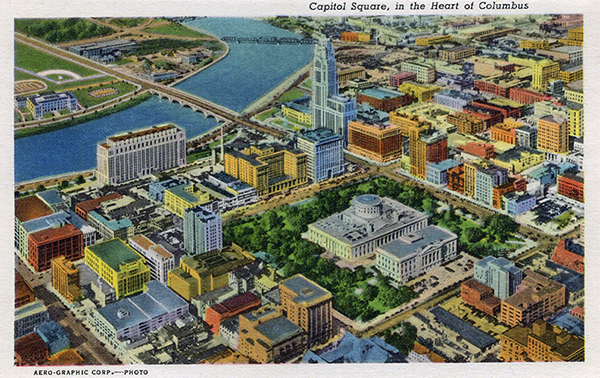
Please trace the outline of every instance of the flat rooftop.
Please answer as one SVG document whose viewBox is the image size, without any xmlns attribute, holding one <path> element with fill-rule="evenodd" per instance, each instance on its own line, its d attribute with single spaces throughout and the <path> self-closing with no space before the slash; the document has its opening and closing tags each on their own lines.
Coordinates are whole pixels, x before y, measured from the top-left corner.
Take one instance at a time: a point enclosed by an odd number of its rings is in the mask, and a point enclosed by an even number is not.
<svg viewBox="0 0 600 378">
<path fill-rule="evenodd" d="M 469 324 L 453 314 L 438 306 L 437 306 L 430 310 L 430 311 L 435 317 L 437 321 L 457 333 L 467 341 L 482 350 L 484 350 L 498 342 L 498 340 L 488 334 Z"/>
<path fill-rule="evenodd" d="M 99 258 L 113 269 L 118 272 L 120 271 L 120 265 L 124 263 L 129 263 L 143 259 L 143 257 L 120 239 L 116 238 L 110 240 L 92 245 L 87 247 Z"/>
<path fill-rule="evenodd" d="M 325 128 L 315 128 L 317 129 L 312 129 L 302 132 L 297 138 L 305 139 L 311 142 L 316 143 L 323 141 L 325 141 L 330 138 L 334 139 L 341 140 L 341 136 L 335 134 L 332 130 Z"/>
<path fill-rule="evenodd" d="M 115 142 L 120 141 L 131 139 L 154 134 L 159 133 L 167 130 L 174 129 L 183 130 L 180 128 L 172 124 L 165 124 L 163 125 L 159 125 L 148 128 L 138 130 L 129 132 L 125 134 L 117 135 L 108 138 L 108 140 L 115 141 Z"/>
<path fill-rule="evenodd" d="M 302 333 L 304 331 L 294 323 L 283 316 L 280 316 L 258 325 L 255 327 L 256 331 L 260 333 L 270 340 L 272 344 L 277 344 L 283 341 Z"/>
<path fill-rule="evenodd" d="M 52 209 L 41 200 L 41 199 L 34 195 L 26 197 L 15 199 L 15 214 L 16 218 L 23 222 L 49 215 L 53 213 Z"/>
<path fill-rule="evenodd" d="M 396 91 L 378 87 L 379 88 L 369 88 L 359 91 L 359 93 L 369 97 L 375 98 L 381 100 L 390 99 L 404 96 L 405 94 L 401 92 Z"/>
<path fill-rule="evenodd" d="M 324 301 L 332 298 L 332 294 L 312 281 L 299 274 L 280 282 L 280 285 L 292 291 L 296 295 L 293 300 L 295 303 L 303 303 L 309 305 L 318 301 Z"/>
<path fill-rule="evenodd" d="M 448 242 L 457 237 L 455 234 L 440 227 L 432 225 L 412 233 L 408 234 L 379 247 L 378 249 L 387 253 L 401 260 L 414 254 L 428 249 L 433 246 Z"/>
</svg>

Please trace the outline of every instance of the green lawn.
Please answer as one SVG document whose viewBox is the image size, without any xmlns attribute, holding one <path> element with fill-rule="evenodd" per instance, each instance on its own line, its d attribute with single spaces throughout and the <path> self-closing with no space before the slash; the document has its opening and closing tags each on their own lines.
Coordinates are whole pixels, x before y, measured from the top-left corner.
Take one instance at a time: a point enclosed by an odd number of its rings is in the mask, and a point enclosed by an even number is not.
<svg viewBox="0 0 600 378">
<path fill-rule="evenodd" d="M 283 103 L 294 100 L 298 98 L 303 97 L 305 96 L 304 92 L 301 91 L 296 89 L 291 89 L 285 93 L 280 97 L 279 102 Z"/>
<path fill-rule="evenodd" d="M 105 19 L 105 23 L 107 21 L 111 24 L 121 27 L 127 28 L 134 27 L 138 26 L 144 23 L 147 19 L 148 18 L 113 18 L 109 19 Z"/>
<path fill-rule="evenodd" d="M 80 81 L 61 84 L 55 84 L 51 82 L 23 72 L 15 70 L 15 81 L 24 80 L 38 80 L 44 82 L 49 87 L 42 91 L 66 91 L 79 86 L 88 85 L 114 80 L 114 77 L 110 76 L 99 77 L 97 78 L 80 80 Z"/>
<path fill-rule="evenodd" d="M 219 146 L 220 146 L 221 142 L 220 137 L 218 140 L 211 142 L 208 146 L 209 148 L 213 148 Z M 237 133 L 232 133 L 234 134 L 229 134 L 224 136 L 225 140 L 225 144 L 226 143 L 231 140 L 237 136 Z"/>
<path fill-rule="evenodd" d="M 48 54 L 24 44 L 16 42 L 15 51 L 16 57 L 15 61 L 16 66 L 25 69 L 38 73 L 42 71 L 54 69 L 62 69 L 70 71 L 84 77 L 100 73 L 93 70 L 65 60 L 53 55 Z"/>
<path fill-rule="evenodd" d="M 264 112 L 263 112 L 256 116 L 257 119 L 262 121 L 270 117 L 279 112 L 279 109 L 275 108 L 273 108 Z"/>
<path fill-rule="evenodd" d="M 180 36 L 189 37 L 207 37 L 207 35 L 196 31 L 178 23 L 174 23 L 164 26 L 146 28 L 142 30 L 149 33 L 157 34 L 166 35 Z"/>
<path fill-rule="evenodd" d="M 304 87 L 308 89 L 312 89 L 312 82 L 310 78 L 309 79 L 305 81 L 302 85 Z"/>
<path fill-rule="evenodd" d="M 72 77 L 68 75 L 50 74 L 52 75 L 46 75 L 47 78 L 57 81 L 61 81 L 65 80 L 72 79 Z"/>
<path fill-rule="evenodd" d="M 210 149 L 206 149 L 196 153 L 194 153 L 187 155 L 187 159 L 188 163 L 191 163 L 199 159 L 205 158 L 211 156 L 211 151 Z"/>
<path fill-rule="evenodd" d="M 112 84 L 104 84 L 100 86 L 94 86 L 91 88 L 83 88 L 72 92 L 77 97 L 80 104 L 84 107 L 90 107 L 110 100 L 121 96 L 134 91 L 136 87 L 130 84 L 123 82 Z M 103 88 L 113 88 L 118 90 L 119 92 L 110 96 L 103 97 L 99 98 L 95 98 L 88 94 L 90 91 L 94 91 Z"/>
<path fill-rule="evenodd" d="M 299 126 L 304 128 L 311 127 L 311 125 L 301 122 L 297 121 L 292 119 L 286 118 L 286 120 L 288 123 L 292 123 Z"/>
<path fill-rule="evenodd" d="M 131 59 L 126 58 L 122 58 L 112 63 L 115 65 L 121 65 L 129 63 L 131 63 L 134 61 Z"/>
</svg>

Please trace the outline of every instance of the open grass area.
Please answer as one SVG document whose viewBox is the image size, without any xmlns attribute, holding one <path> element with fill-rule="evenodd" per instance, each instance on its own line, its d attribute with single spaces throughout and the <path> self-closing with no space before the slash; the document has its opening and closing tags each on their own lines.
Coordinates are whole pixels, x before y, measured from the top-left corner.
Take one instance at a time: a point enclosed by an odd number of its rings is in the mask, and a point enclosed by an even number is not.
<svg viewBox="0 0 600 378">
<path fill-rule="evenodd" d="M 187 155 L 187 162 L 190 163 L 191 163 L 199 159 L 206 158 L 210 156 L 211 156 L 211 149 L 207 149 L 199 152 L 194 153 Z"/>
<path fill-rule="evenodd" d="M 46 53 L 29 46 L 22 43 L 16 42 L 15 46 L 16 62 L 16 66 L 25 69 L 38 73 L 42 71 L 54 69 L 62 69 L 70 71 L 84 77 L 100 73 L 93 70 L 60 58 Z"/>
<path fill-rule="evenodd" d="M 72 77 L 68 75 L 50 74 L 45 76 L 48 77 L 48 78 L 56 81 L 60 81 L 72 79 Z"/>
<path fill-rule="evenodd" d="M 115 65 L 122 65 L 134 62 L 134 60 L 126 58 L 122 58 L 112 63 Z"/>
<path fill-rule="evenodd" d="M 209 148 L 214 148 L 218 146 L 220 146 L 221 142 L 220 137 L 218 140 L 214 141 L 209 144 L 208 145 Z M 229 134 L 224 136 L 225 142 L 226 143 L 228 142 L 237 136 L 237 133 L 232 133 L 234 134 Z"/>
<path fill-rule="evenodd" d="M 110 100 L 124 95 L 132 92 L 137 88 L 130 84 L 123 82 L 112 84 L 104 84 L 100 86 L 96 86 L 83 88 L 72 92 L 78 99 L 79 103 L 84 107 L 90 107 Z M 108 88 L 112 88 L 118 90 L 118 93 L 113 94 L 109 96 L 96 98 L 90 95 L 89 92 Z"/>
<path fill-rule="evenodd" d="M 207 35 L 196 31 L 178 23 L 171 23 L 173 24 L 163 26 L 153 27 L 143 29 L 143 31 L 150 33 L 156 34 L 189 37 L 207 37 Z"/>
<path fill-rule="evenodd" d="M 268 118 L 269 118 L 279 112 L 279 109 L 275 108 L 272 108 L 272 109 L 265 111 L 256 116 L 257 119 L 262 121 Z"/>
<path fill-rule="evenodd" d="M 55 84 L 48 80 L 41 78 L 16 70 L 15 71 L 15 81 L 24 80 L 39 80 L 45 83 L 48 87 L 47 89 L 41 90 L 37 92 L 48 91 L 65 91 L 74 90 L 80 87 L 105 82 L 109 82 L 115 79 L 115 78 L 111 76 L 107 76 L 89 79 L 86 79 L 74 82 L 67 83 L 61 84 Z"/>
<path fill-rule="evenodd" d="M 305 96 L 304 92 L 301 91 L 296 89 L 290 89 L 290 90 L 284 93 L 279 99 L 280 102 L 283 103 L 294 100 L 298 98 L 303 97 Z"/>
<path fill-rule="evenodd" d="M 312 89 L 312 78 L 311 80 L 310 78 L 306 80 L 302 85 L 302 87 L 304 87 L 308 89 Z"/>
</svg>

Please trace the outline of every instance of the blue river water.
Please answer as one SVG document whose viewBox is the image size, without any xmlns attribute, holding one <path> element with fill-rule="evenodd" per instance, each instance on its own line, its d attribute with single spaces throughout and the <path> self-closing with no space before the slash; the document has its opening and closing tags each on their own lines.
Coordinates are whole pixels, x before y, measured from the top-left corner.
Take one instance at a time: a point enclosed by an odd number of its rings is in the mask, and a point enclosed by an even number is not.
<svg viewBox="0 0 600 378">
<path fill-rule="evenodd" d="M 187 137 L 192 138 L 217 126 L 215 119 L 206 119 L 203 115 L 173 103 L 155 97 L 135 107 L 69 128 L 15 140 L 14 148 L 15 160 L 15 182 L 21 182 L 43 177 L 92 169 L 96 167 L 96 145 L 111 135 L 162 123 L 171 122 L 185 128 Z M 176 85 L 177 89 L 196 95 L 239 112 L 267 93 L 311 60 L 313 46 L 239 44 L 231 42 L 229 55 L 205 70 Z M 220 37 L 229 36 L 237 37 L 252 36 L 298 37 L 291 32 L 273 27 L 257 20 L 233 18 L 204 18 L 186 22 L 190 26 Z"/>
</svg>

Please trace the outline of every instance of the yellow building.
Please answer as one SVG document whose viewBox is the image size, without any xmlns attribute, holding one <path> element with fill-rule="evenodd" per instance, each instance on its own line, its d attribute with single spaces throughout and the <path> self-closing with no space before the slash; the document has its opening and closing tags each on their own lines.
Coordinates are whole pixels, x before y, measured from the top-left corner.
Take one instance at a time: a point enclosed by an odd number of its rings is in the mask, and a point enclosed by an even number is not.
<svg viewBox="0 0 600 378">
<path fill-rule="evenodd" d="M 348 127 L 348 151 L 380 163 L 386 163 L 401 158 L 402 154 L 402 142 L 401 129 L 399 126 L 392 124 L 387 125 L 369 124 L 358 121 L 350 121 Z"/>
<path fill-rule="evenodd" d="M 145 264 L 145 258 L 120 239 L 117 238 L 92 245 L 85 248 L 85 263 L 110 285 L 115 291 L 118 300 L 126 296 L 140 293 L 145 290 L 145 285 L 150 279 L 150 270 Z"/>
<path fill-rule="evenodd" d="M 548 41 L 546 40 L 524 40 L 520 41 L 520 48 L 527 49 L 549 49 L 550 45 Z"/>
<path fill-rule="evenodd" d="M 209 202 L 211 198 L 209 193 L 200 190 L 193 185 L 189 184 L 184 184 L 170 188 L 165 189 L 165 207 L 170 211 L 182 218 L 186 209 Z"/>
<path fill-rule="evenodd" d="M 477 160 L 479 161 L 467 162 L 464 165 L 464 194 L 470 197 L 474 197 L 475 195 L 476 178 L 477 170 L 481 169 L 486 167 L 488 165 L 482 160 Z"/>
<path fill-rule="evenodd" d="M 80 272 L 74 264 L 63 256 L 60 256 L 52 260 L 51 266 L 52 282 L 52 286 L 66 299 L 71 302 L 78 300 L 81 296 Z"/>
<path fill-rule="evenodd" d="M 579 137 L 583 136 L 584 130 L 584 112 L 583 105 L 575 103 L 568 103 L 568 112 L 569 134 L 571 136 Z"/>
<path fill-rule="evenodd" d="M 409 82 L 404 82 L 398 87 L 398 91 L 409 94 L 413 97 L 413 99 L 419 102 L 425 102 L 429 101 L 434 97 L 432 96 L 442 88 L 438 86 L 424 85 Z"/>
<path fill-rule="evenodd" d="M 583 27 L 577 27 L 568 30 L 568 39 L 573 40 L 579 41 L 583 41 L 584 37 L 584 32 Z"/>
<path fill-rule="evenodd" d="M 227 247 L 217 251 L 202 254 L 189 257 L 185 257 L 180 260 L 180 266 L 168 273 L 168 286 L 174 291 L 188 301 L 197 296 L 223 287 L 229 285 L 228 276 L 229 272 L 238 267 L 249 263 L 253 261 L 254 257 L 237 245 L 233 244 L 231 247 Z"/>
<path fill-rule="evenodd" d="M 548 60 L 544 60 L 535 64 L 532 68 L 532 85 L 533 89 L 542 91 L 546 90 L 547 85 L 550 81 L 558 79 L 560 75 L 560 63 Z"/>
<path fill-rule="evenodd" d="M 518 147 L 505 152 L 494 159 L 494 164 L 500 167 L 506 168 L 516 174 L 540 164 L 544 162 L 545 153 Z"/>
<path fill-rule="evenodd" d="M 566 84 L 570 83 L 574 81 L 583 80 L 584 76 L 583 75 L 583 66 L 581 65 L 579 66 L 573 67 L 566 70 L 561 70 L 559 74 L 559 79 L 564 81 Z"/>
<path fill-rule="evenodd" d="M 580 89 L 565 88 L 564 92 L 565 94 L 566 99 L 575 103 L 583 105 L 584 101 L 584 98 L 583 91 Z"/>
<path fill-rule="evenodd" d="M 572 46 L 583 46 L 583 40 L 564 39 L 559 39 L 558 41 L 563 44 L 565 45 Z"/>
<path fill-rule="evenodd" d="M 450 35 L 431 35 L 429 36 L 416 38 L 415 42 L 417 46 L 431 46 L 436 44 L 440 44 L 448 42 L 452 42 L 452 36 Z"/>
<path fill-rule="evenodd" d="M 501 349 L 500 358 L 505 361 L 584 361 L 584 356 L 585 344 L 584 339 L 568 332 L 560 327 L 550 324 L 543 320 L 539 319 L 530 326 L 526 327 L 518 325 L 508 330 L 501 335 L 500 339 Z"/>
<path fill-rule="evenodd" d="M 253 146 L 240 151 L 230 150 L 225 153 L 225 172 L 230 175 L 254 187 L 261 196 L 279 192 L 305 184 L 308 180 L 307 169 L 307 155 L 301 151 L 289 149 L 277 144 Z"/>
<path fill-rule="evenodd" d="M 306 111 L 298 107 L 294 107 L 291 103 L 282 104 L 282 112 L 283 116 L 294 121 L 302 123 L 309 125 L 312 125 L 312 116 L 310 111 Z"/>
</svg>

